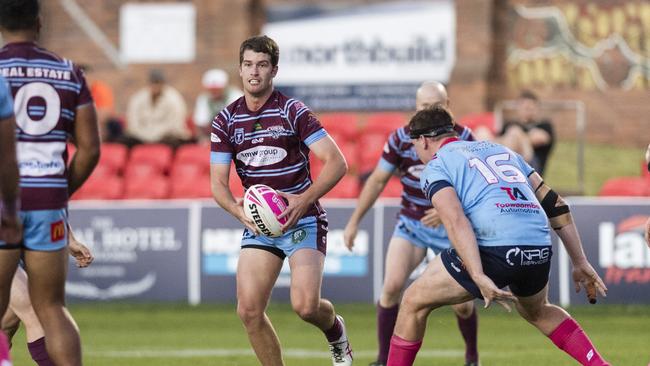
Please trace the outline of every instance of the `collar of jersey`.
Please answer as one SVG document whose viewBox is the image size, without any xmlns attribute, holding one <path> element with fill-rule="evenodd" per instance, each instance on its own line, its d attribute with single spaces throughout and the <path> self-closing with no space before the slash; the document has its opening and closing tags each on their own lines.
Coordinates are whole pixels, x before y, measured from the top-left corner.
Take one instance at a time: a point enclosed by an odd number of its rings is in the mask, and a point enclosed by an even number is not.
<svg viewBox="0 0 650 366">
<path fill-rule="evenodd" d="M 445 139 L 440 146 L 440 148 L 441 148 L 447 144 L 452 142 L 459 141 L 460 141 L 458 137 L 450 137 L 446 139 Z"/>
</svg>

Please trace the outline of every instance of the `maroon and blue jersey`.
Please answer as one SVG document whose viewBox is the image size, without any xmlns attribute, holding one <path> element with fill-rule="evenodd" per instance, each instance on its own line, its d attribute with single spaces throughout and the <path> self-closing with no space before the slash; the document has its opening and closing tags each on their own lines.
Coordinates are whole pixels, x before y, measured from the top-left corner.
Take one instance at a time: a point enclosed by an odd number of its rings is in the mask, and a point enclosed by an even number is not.
<svg viewBox="0 0 650 366">
<path fill-rule="evenodd" d="M 211 164 L 230 164 L 233 160 L 244 189 L 256 184 L 264 184 L 283 192 L 298 194 L 308 189 L 312 183 L 309 161 L 309 145 L 327 136 L 327 134 L 314 114 L 300 101 L 288 97 L 275 90 L 259 110 L 253 112 L 248 109 L 243 96 L 228 106 L 214 119 L 211 129 Z M 318 201 L 304 216 L 318 216 L 325 213 Z"/>
<path fill-rule="evenodd" d="M 76 114 L 79 107 L 92 103 L 92 99 L 82 72 L 70 61 L 62 58 L 53 53 L 30 42 L 6 44 L 0 51 L 0 74 L 8 81 L 14 100 L 14 108 L 16 123 L 17 159 L 20 173 L 21 203 L 22 210 L 49 210 L 67 207 L 68 196 L 67 173 L 67 139 L 73 135 Z"/>
<path fill-rule="evenodd" d="M 400 175 L 400 179 L 403 189 L 400 214 L 415 220 L 419 220 L 425 215 L 425 211 L 432 208 L 431 202 L 425 196 L 420 187 L 420 175 L 425 165 L 418 157 L 415 148 L 410 139 L 408 125 L 395 130 L 389 137 L 384 147 L 383 152 L 378 164 L 379 168 L 392 173 L 397 169 Z M 457 124 L 453 127 L 462 140 L 472 141 L 474 140 L 471 129 Z"/>
</svg>

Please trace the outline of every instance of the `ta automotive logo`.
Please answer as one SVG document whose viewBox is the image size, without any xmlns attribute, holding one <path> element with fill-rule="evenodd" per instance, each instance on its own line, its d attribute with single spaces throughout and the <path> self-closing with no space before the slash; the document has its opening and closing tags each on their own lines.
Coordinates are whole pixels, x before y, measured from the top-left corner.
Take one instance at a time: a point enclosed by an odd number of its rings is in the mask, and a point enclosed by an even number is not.
<svg viewBox="0 0 650 366">
<path fill-rule="evenodd" d="M 601 222 L 598 229 L 599 241 L 599 265 L 606 270 L 604 280 L 606 284 L 645 284 L 650 283 L 650 250 L 647 246 L 643 235 L 644 225 L 649 216 L 637 215 L 622 220 L 617 224 L 610 222 Z"/>
</svg>

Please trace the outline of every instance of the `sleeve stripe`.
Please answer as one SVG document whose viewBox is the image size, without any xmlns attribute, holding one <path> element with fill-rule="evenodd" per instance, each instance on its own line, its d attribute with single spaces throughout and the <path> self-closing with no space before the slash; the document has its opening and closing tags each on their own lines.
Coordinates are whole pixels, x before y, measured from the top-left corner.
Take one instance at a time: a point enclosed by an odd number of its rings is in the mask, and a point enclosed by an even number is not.
<svg viewBox="0 0 650 366">
<path fill-rule="evenodd" d="M 327 136 L 328 136 L 327 132 L 323 129 L 322 128 L 317 131 L 313 133 L 304 140 L 304 143 L 308 146 Z"/>
<path fill-rule="evenodd" d="M 383 158 L 380 158 L 378 162 L 377 167 L 387 172 L 391 172 L 391 173 L 395 171 L 396 167 L 395 165 L 389 162 L 382 157 Z"/>
<path fill-rule="evenodd" d="M 213 164 L 230 164 L 230 163 L 232 159 L 232 155 L 231 153 L 219 152 L 211 152 L 210 155 L 210 163 Z"/>
<path fill-rule="evenodd" d="M 426 192 L 424 192 L 428 200 L 430 201 L 433 195 L 437 192 L 443 188 L 453 186 L 449 182 L 442 180 L 434 182 L 433 183 L 429 185 Z"/>
</svg>

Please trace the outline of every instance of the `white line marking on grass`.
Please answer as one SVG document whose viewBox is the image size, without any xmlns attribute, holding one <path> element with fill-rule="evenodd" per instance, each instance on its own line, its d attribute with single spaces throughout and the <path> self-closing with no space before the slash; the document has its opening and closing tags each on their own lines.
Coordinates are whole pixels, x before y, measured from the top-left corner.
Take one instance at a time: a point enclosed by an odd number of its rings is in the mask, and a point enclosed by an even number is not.
<svg viewBox="0 0 650 366">
<path fill-rule="evenodd" d="M 138 349 L 132 350 L 119 351 L 115 350 L 99 351 L 85 351 L 84 353 L 90 356 L 96 357 L 117 358 L 185 358 L 208 357 L 254 356 L 252 349 L 184 349 L 170 350 Z M 282 352 L 284 357 L 301 359 L 310 358 L 327 358 L 331 356 L 330 352 L 322 351 L 317 351 L 306 349 L 284 349 Z M 465 355 L 463 350 L 421 350 L 418 354 L 418 358 L 444 358 L 461 357 Z M 364 358 L 376 356 L 376 351 L 372 350 L 354 351 L 355 356 Z"/>
</svg>

